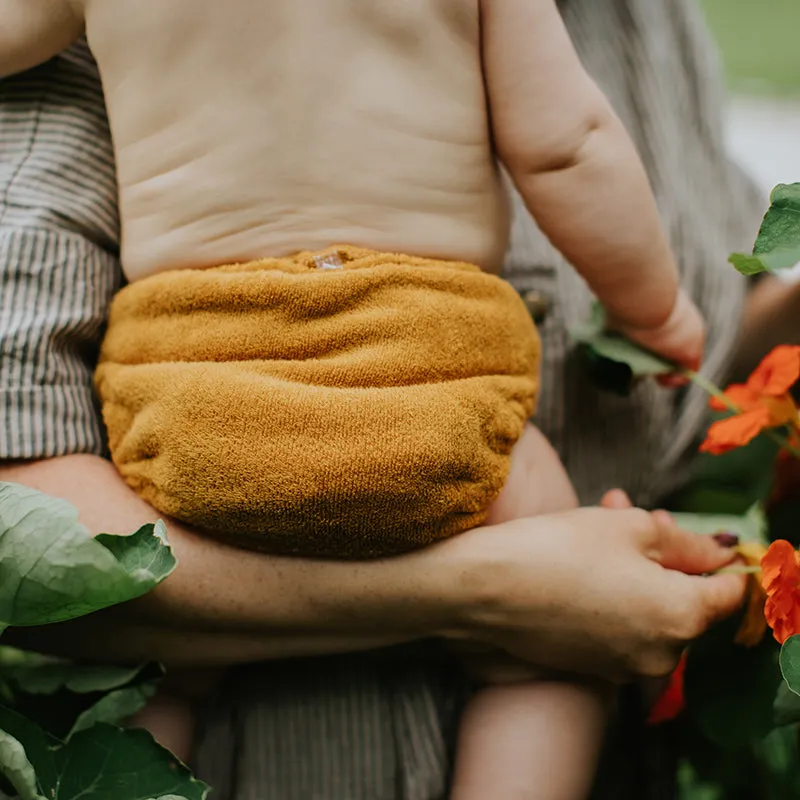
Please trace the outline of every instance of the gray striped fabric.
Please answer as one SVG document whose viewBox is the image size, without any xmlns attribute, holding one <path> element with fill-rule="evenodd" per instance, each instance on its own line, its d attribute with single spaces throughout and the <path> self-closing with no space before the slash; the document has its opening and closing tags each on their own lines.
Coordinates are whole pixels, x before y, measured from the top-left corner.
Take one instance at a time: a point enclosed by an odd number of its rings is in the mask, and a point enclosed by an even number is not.
<svg viewBox="0 0 800 800">
<path fill-rule="evenodd" d="M 84 44 L 29 74 L 0 83 L 0 458 L 41 458 L 76 452 L 103 453 L 102 435 L 91 391 L 91 372 L 109 299 L 121 284 L 113 159 L 98 76 Z M 457 713 L 465 688 L 454 666 L 430 649 L 401 651 L 385 658 L 360 655 L 253 667 L 239 673 L 209 707 L 197 764 L 221 800 L 429 800 L 444 796 Z M 709 320 L 710 339 L 706 371 L 714 378 L 725 373 L 734 344 L 745 286 L 725 263 L 726 253 L 751 242 L 765 200 L 726 158 L 722 144 L 719 85 L 703 26 L 692 0 L 569 0 L 563 10 L 583 59 L 611 98 L 640 147 L 687 284 Z M 562 455 L 584 501 L 594 501 L 607 486 L 623 485 L 640 504 L 652 503 L 680 479 L 703 416 L 704 398 L 692 392 L 677 396 L 643 385 L 628 402 L 595 392 L 572 362 L 567 330 L 585 317 L 591 299 L 582 283 L 538 232 L 516 198 L 517 214 L 506 274 L 522 292 L 536 289 L 552 303 L 542 327 L 546 358 L 538 422 Z M 647 787 L 640 787 L 636 800 L 649 798 Z"/>
<path fill-rule="evenodd" d="M 97 72 L 84 46 L 76 48 L 38 69 L 12 80 L 0 81 L 0 349 L 0 458 L 34 458 L 80 452 L 103 452 L 101 424 L 93 399 L 92 382 L 93 362 L 110 299 L 123 280 L 116 254 L 119 236 L 113 155 Z"/>
</svg>

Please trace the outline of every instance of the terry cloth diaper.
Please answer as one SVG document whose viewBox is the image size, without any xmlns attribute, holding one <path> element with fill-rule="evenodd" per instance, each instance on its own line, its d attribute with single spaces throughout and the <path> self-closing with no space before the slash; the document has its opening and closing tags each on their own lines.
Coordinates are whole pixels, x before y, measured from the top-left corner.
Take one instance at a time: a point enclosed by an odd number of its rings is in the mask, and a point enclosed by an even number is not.
<svg viewBox="0 0 800 800">
<path fill-rule="evenodd" d="M 163 272 L 127 286 L 115 297 L 95 379 L 114 463 L 126 482 L 156 509 L 232 543 L 277 554 L 358 559 L 392 555 L 419 548 L 481 524 L 508 475 L 511 451 L 533 410 L 538 386 L 539 340 L 525 305 L 508 283 L 469 264 L 342 247 L 335 250 L 212 268 Z"/>
</svg>

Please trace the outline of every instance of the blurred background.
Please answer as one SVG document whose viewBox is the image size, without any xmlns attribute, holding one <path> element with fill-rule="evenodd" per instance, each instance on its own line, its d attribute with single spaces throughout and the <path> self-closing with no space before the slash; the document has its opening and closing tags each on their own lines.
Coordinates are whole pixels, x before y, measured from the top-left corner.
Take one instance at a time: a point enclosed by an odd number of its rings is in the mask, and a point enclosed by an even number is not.
<svg viewBox="0 0 800 800">
<path fill-rule="evenodd" d="M 769 189 L 777 183 L 800 182 L 800 0 L 700 0 L 720 49 L 731 94 L 728 116 L 728 128 L 731 146 L 736 156 L 765 188 Z"/>
<path fill-rule="evenodd" d="M 800 0 L 699 0 L 720 50 L 730 92 L 727 119 L 727 130 L 733 154 L 768 192 L 777 183 L 800 182 Z M 795 727 L 778 728 L 766 737 L 739 748 L 717 747 L 688 722 L 679 734 L 686 756 L 679 769 L 679 800 L 793 800 L 800 797 L 800 737 Z M 731 473 L 757 463 L 752 451 L 739 451 L 740 468 L 728 462 Z M 733 673 L 727 662 L 708 686 Z M 774 532 L 779 523 L 778 515 L 770 517 Z M 797 532 L 796 515 L 789 523 L 790 530 Z M 724 486 L 730 475 L 717 485 Z"/>
</svg>

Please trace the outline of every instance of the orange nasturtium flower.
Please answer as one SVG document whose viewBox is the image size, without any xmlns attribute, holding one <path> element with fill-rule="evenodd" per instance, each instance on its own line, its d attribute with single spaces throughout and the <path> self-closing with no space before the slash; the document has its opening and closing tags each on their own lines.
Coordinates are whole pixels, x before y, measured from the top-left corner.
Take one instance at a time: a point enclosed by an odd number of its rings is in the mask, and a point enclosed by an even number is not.
<svg viewBox="0 0 800 800">
<path fill-rule="evenodd" d="M 737 409 L 737 413 L 730 417 L 713 423 L 708 430 L 707 437 L 701 447 L 701 451 L 717 455 L 748 443 L 766 429 L 791 424 L 796 430 L 798 426 L 798 410 L 789 392 L 800 377 L 800 346 L 780 345 L 771 351 L 751 375 L 745 384 L 733 384 L 724 393 L 727 401 Z M 711 398 L 710 407 L 716 410 L 728 410 L 728 406 L 720 398 Z"/>
<path fill-rule="evenodd" d="M 655 725 L 675 719 L 685 709 L 684 683 L 687 660 L 687 654 L 684 652 L 677 666 L 670 676 L 667 685 L 654 704 L 647 719 L 647 725 Z"/>
<path fill-rule="evenodd" d="M 736 644 L 751 648 L 757 646 L 762 640 L 766 631 L 767 625 L 765 614 L 766 593 L 759 575 L 753 574 L 748 576 L 747 589 L 747 598 L 745 612 L 734 640 Z M 754 567 L 760 565 L 767 551 L 766 547 L 758 542 L 744 542 L 737 547 L 736 551 L 746 565 Z"/>
<path fill-rule="evenodd" d="M 772 629 L 776 640 L 782 644 L 791 636 L 800 634 L 800 557 L 791 543 L 785 540 L 777 540 L 771 544 L 762 560 L 762 584 L 767 596 L 764 609 L 766 621 Z"/>
</svg>

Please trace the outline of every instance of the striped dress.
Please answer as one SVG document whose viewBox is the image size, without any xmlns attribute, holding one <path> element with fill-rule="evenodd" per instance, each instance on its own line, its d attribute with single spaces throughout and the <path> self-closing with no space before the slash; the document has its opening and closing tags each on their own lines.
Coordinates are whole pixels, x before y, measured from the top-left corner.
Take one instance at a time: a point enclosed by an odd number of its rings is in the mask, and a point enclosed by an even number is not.
<svg viewBox="0 0 800 800">
<path fill-rule="evenodd" d="M 0 81 L 0 459 L 30 459 L 77 453 L 103 453 L 105 444 L 90 381 L 109 300 L 122 283 L 113 156 L 97 70 L 84 43 L 21 77 Z M 198 771 L 215 787 L 218 800 L 431 800 L 444 797 L 458 715 L 466 690 L 454 666 L 431 646 L 386 655 L 360 655 L 253 666 L 238 672 L 227 688 L 208 704 L 197 760 Z M 721 93 L 714 55 L 694 0 L 566 0 L 562 9 L 582 58 L 614 104 L 641 151 L 687 287 L 707 317 L 710 338 L 705 372 L 722 379 L 734 350 L 745 285 L 726 263 L 726 253 L 752 242 L 765 201 L 725 154 L 721 124 Z M 704 398 L 692 390 L 675 395 L 644 384 L 627 401 L 596 392 L 574 363 L 568 330 L 585 318 L 591 299 L 583 283 L 543 238 L 515 196 L 515 223 L 506 272 L 540 322 L 545 357 L 538 423 L 556 446 L 583 500 L 590 503 L 611 486 L 623 486 L 640 505 L 652 504 L 683 480 L 703 416 Z M 640 799 L 666 797 L 645 777 L 661 756 L 636 735 L 625 742 L 629 775 L 619 774 L 609 797 Z"/>
</svg>

